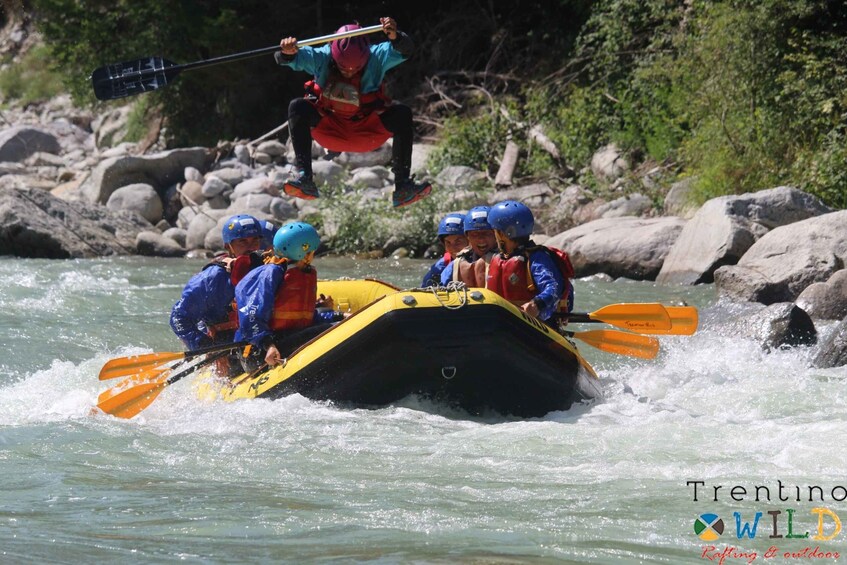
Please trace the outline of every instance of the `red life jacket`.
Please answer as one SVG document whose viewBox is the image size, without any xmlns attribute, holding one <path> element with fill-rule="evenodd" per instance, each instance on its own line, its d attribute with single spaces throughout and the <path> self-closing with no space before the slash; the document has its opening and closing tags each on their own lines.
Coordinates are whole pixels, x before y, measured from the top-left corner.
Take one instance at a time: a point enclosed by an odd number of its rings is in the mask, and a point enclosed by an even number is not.
<svg viewBox="0 0 847 565">
<path fill-rule="evenodd" d="M 305 328 L 312 325 L 317 297 L 317 274 L 315 269 L 310 267 L 304 271 L 292 265 L 285 273 L 283 283 L 279 288 L 275 296 L 272 315 L 269 324 L 270 329 L 274 331 Z"/>
<path fill-rule="evenodd" d="M 489 252 L 485 256 L 472 260 L 475 255 L 473 251 L 468 249 L 457 255 L 453 268 L 453 272 L 452 281 L 462 281 L 466 286 L 483 288 L 485 287 L 489 271 L 489 266 L 494 256 L 494 252 Z"/>
<path fill-rule="evenodd" d="M 304 84 L 308 95 L 316 97 L 314 104 L 322 116 L 317 126 L 312 129 L 312 136 L 320 145 L 332 151 L 367 152 L 375 150 L 387 141 L 393 134 L 386 129 L 379 118 L 379 113 L 392 102 L 384 93 L 382 84 L 376 92 L 361 93 L 361 72 L 350 78 L 345 78 L 335 70 L 331 70 L 326 86 L 322 88 L 313 80 Z"/>
<path fill-rule="evenodd" d="M 546 252 L 560 271 L 565 283 L 559 306 L 559 311 L 568 312 L 568 304 L 567 300 L 570 290 L 571 280 L 574 276 L 574 270 L 567 253 L 556 248 L 535 245 L 522 249 L 507 259 L 501 254 L 497 254 L 492 260 L 489 268 L 487 280 L 487 288 L 496 292 L 514 304 L 519 306 L 529 301 L 537 295 L 538 291 L 531 274 L 529 257 L 532 252 L 539 250 Z"/>
</svg>

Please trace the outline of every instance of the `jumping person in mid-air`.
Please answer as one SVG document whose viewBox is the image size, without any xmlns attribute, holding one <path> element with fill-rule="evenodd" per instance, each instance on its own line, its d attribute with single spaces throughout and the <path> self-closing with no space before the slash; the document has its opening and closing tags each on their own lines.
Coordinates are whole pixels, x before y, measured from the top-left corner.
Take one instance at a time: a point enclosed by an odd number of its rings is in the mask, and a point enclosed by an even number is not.
<svg viewBox="0 0 847 565">
<path fill-rule="evenodd" d="M 410 175 L 413 135 L 412 111 L 408 106 L 392 101 L 383 93 L 383 82 L 386 72 L 404 61 L 411 55 L 413 44 L 410 38 L 398 29 L 394 18 L 383 17 L 380 22 L 389 41 L 372 45 L 362 36 L 344 38 L 320 47 L 298 47 L 296 37 L 287 37 L 280 42 L 281 51 L 274 54 L 278 63 L 313 75 L 314 79 L 306 83 L 307 97 L 293 100 L 289 106 L 289 129 L 296 158 L 297 176 L 285 184 L 284 190 L 288 195 L 311 200 L 320 196 L 312 175 L 311 146 L 312 139 L 330 151 L 365 152 L 375 150 L 393 136 L 392 168 L 395 178 L 393 207 L 407 206 L 427 196 L 433 190 L 429 182 L 416 183 Z M 357 24 L 340 27 L 339 32 L 361 29 Z"/>
</svg>

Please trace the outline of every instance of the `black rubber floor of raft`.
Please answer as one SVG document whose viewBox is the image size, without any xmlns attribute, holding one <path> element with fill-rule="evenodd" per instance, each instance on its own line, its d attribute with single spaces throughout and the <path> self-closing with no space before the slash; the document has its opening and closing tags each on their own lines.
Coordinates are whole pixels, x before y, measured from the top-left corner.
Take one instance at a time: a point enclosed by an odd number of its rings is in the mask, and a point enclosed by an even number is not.
<svg viewBox="0 0 847 565">
<path fill-rule="evenodd" d="M 263 396 L 273 398 L 297 392 L 310 398 L 363 406 L 385 406 L 412 394 L 433 398 L 476 414 L 489 410 L 522 417 L 541 416 L 551 411 L 567 409 L 574 401 L 591 396 L 589 391 L 577 390 L 578 359 L 571 352 L 504 309 L 493 305 L 477 305 L 454 310 L 443 308 L 406 309 L 389 312 Z M 545 326 L 542 331 L 553 332 Z"/>
</svg>

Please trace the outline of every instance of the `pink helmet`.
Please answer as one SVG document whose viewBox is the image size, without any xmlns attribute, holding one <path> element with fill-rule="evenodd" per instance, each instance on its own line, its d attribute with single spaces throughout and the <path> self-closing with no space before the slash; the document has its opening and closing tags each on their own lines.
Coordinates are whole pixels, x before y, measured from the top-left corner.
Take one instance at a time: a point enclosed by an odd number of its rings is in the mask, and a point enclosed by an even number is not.
<svg viewBox="0 0 847 565">
<path fill-rule="evenodd" d="M 338 67 L 344 70 L 357 71 L 363 68 L 367 62 L 370 55 L 370 49 L 367 40 L 362 36 L 356 36 L 333 41 L 331 44 L 331 54 Z M 343 25 L 336 33 L 361 29 L 360 25 L 354 24 Z"/>
</svg>

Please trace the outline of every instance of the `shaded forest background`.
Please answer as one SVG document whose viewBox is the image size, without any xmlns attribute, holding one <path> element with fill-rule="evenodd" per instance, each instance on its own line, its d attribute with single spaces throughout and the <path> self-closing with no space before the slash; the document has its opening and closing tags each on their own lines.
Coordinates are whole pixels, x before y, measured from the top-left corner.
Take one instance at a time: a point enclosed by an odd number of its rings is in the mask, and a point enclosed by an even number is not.
<svg viewBox="0 0 847 565">
<path fill-rule="evenodd" d="M 277 44 L 286 35 L 307 38 L 325 34 L 354 19 L 367 26 L 388 14 L 416 41 L 415 56 L 390 74 L 388 87 L 393 96 L 415 107 L 419 135 L 439 142 L 431 161 L 435 168 L 457 163 L 495 172 L 508 140 L 514 140 L 523 150 L 518 175 L 527 178 L 576 179 L 589 186 L 596 181 L 583 174 L 593 152 L 610 141 L 627 151 L 633 162 L 662 167 L 672 179 L 694 176 L 697 199 L 790 184 L 816 194 L 832 206 L 847 207 L 847 3 L 831 0 L 730 0 L 710 2 L 691 0 L 535 0 L 456 2 L 433 0 L 423 3 L 233 0 L 4 0 L 3 24 L 15 18 L 30 18 L 47 44 L 25 64 L 59 76 L 79 104 L 95 104 L 87 77 L 96 66 L 155 54 L 183 63 Z M 138 98 L 137 120 L 157 113 L 166 116 L 171 145 L 214 145 L 218 139 L 254 138 L 284 122 L 288 100 L 301 95 L 306 75 L 276 66 L 270 56 L 183 73 L 174 85 Z M 6 104 L 39 78 L 22 79 L 7 67 L 0 75 Z M 527 135 L 539 125 L 560 151 L 560 159 L 532 147 Z"/>
</svg>

